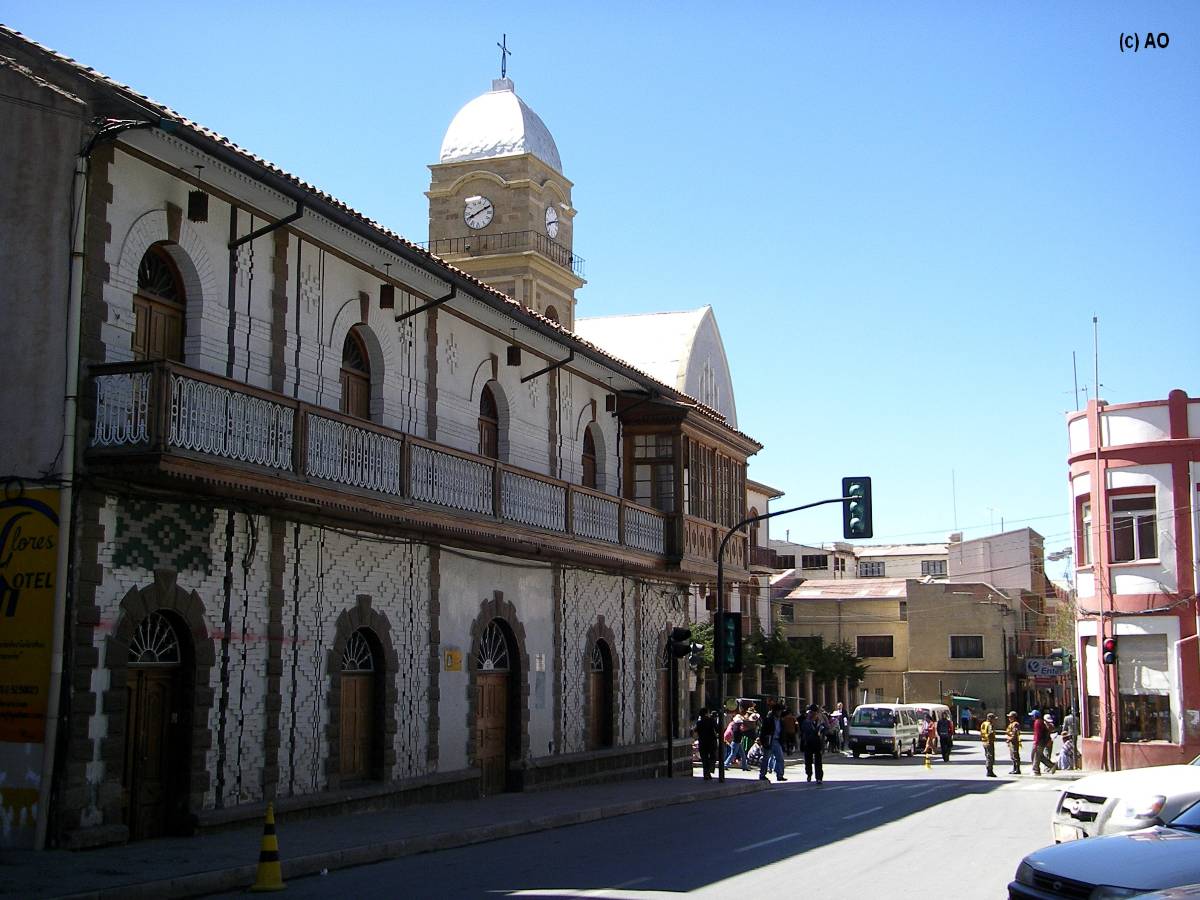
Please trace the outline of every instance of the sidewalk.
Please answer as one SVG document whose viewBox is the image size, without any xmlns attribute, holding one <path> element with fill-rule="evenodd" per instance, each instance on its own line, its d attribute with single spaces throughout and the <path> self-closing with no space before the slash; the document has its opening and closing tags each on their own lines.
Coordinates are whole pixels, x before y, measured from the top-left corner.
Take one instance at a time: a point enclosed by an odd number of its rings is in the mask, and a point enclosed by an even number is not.
<svg viewBox="0 0 1200 900">
<path fill-rule="evenodd" d="M 279 815 L 276 824 L 284 880 L 413 854 L 473 844 L 672 805 L 739 795 L 769 787 L 756 780 L 707 781 L 681 773 L 675 777 L 614 783 L 552 791 L 506 794 L 480 800 L 413 806 L 397 810 L 289 822 Z M 0 851 L 0 897 L 146 898 L 187 897 L 248 888 L 255 880 L 263 828 L 259 824 L 188 838 L 168 838 L 88 851 Z"/>
</svg>

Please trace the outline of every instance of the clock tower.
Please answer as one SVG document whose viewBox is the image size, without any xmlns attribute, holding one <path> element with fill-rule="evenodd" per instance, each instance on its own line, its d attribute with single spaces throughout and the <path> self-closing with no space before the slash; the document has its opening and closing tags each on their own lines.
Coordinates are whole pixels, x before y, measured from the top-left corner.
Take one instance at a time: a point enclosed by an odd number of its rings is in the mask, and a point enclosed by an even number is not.
<svg viewBox="0 0 1200 900">
<path fill-rule="evenodd" d="M 524 305 L 574 330 L 576 291 L 584 285 L 582 260 L 573 253 L 573 219 L 576 211 L 571 204 L 571 182 L 563 176 L 556 144 L 541 118 L 517 96 L 512 80 L 505 77 L 492 81 L 492 89 L 466 104 L 454 117 L 443 139 L 438 163 L 430 166 L 429 211 L 429 250 Z"/>
</svg>

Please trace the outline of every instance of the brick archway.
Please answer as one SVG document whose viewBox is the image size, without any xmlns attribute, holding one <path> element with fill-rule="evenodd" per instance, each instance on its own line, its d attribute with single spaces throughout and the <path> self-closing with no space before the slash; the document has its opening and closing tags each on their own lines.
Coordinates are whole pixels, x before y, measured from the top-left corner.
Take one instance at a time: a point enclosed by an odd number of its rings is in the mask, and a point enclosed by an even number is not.
<svg viewBox="0 0 1200 900">
<path fill-rule="evenodd" d="M 529 668 L 526 632 L 513 603 L 505 600 L 502 591 L 495 591 L 491 598 L 482 601 L 477 615 L 470 628 L 470 651 L 466 662 L 468 675 L 468 698 L 466 715 L 467 737 L 467 758 L 470 765 L 477 763 L 476 724 L 479 712 L 478 659 L 483 635 L 489 624 L 497 619 L 502 623 L 512 641 L 510 669 L 513 681 L 512 700 L 516 707 L 510 719 L 516 727 L 510 741 L 510 760 L 524 759 L 528 756 L 529 710 Z"/>
<path fill-rule="evenodd" d="M 585 662 L 583 668 L 586 674 L 590 671 L 589 662 L 599 642 L 603 641 L 609 654 L 610 668 L 607 675 L 610 680 L 610 693 L 607 713 L 610 742 L 607 746 L 614 747 L 618 745 L 620 734 L 617 697 L 619 693 L 618 688 L 621 682 L 621 666 L 615 634 L 610 626 L 606 623 L 603 615 L 599 615 L 596 622 L 588 629 L 583 650 Z M 583 739 L 585 747 L 593 747 L 602 744 L 601 736 L 592 735 L 591 716 L 584 716 Z M 584 690 L 584 708 L 590 710 L 594 701 L 592 695 L 593 679 L 585 675 Z"/>
<path fill-rule="evenodd" d="M 179 812 L 184 816 L 194 818 L 202 808 L 213 778 L 206 765 L 206 753 L 213 739 L 209 726 L 209 714 L 216 696 L 210 685 L 211 670 L 216 658 L 215 647 L 207 626 L 203 601 L 195 591 L 187 592 L 176 583 L 177 573 L 170 569 L 157 569 L 154 574 L 154 584 L 143 588 L 131 588 L 121 601 L 118 621 L 107 641 L 105 657 L 112 685 L 105 698 L 105 708 L 109 710 L 109 739 L 105 749 L 106 780 L 120 788 L 128 721 L 125 693 L 128 682 L 130 645 L 139 625 L 154 611 L 164 611 L 182 623 L 190 643 L 179 706 L 190 719 L 185 725 L 188 743 L 187 774 L 180 799 L 184 808 Z"/>
<path fill-rule="evenodd" d="M 372 608 L 372 598 L 367 595 L 358 595 L 355 606 L 342 612 L 336 621 L 334 639 L 326 659 L 326 670 L 329 674 L 325 736 L 328 751 L 325 768 L 328 789 L 341 787 L 341 659 L 351 636 L 360 629 L 368 630 L 378 643 L 384 669 L 378 679 L 382 687 L 382 696 L 377 706 L 380 716 L 379 749 L 371 767 L 374 780 L 387 782 L 392 780 L 396 759 L 394 739 L 398 729 L 395 715 L 398 693 L 396 682 L 398 661 L 391 638 L 391 626 L 386 617 Z"/>
</svg>

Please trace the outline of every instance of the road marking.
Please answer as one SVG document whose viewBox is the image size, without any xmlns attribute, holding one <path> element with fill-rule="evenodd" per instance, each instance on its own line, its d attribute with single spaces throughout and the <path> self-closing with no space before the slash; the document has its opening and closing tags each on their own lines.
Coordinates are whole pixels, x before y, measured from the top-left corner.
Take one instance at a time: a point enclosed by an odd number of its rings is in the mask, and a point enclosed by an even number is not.
<svg viewBox="0 0 1200 900">
<path fill-rule="evenodd" d="M 883 809 L 883 806 L 877 806 L 852 814 L 843 817 L 844 820 L 852 819 L 878 811 Z"/>
<path fill-rule="evenodd" d="M 852 787 L 847 787 L 846 790 L 851 791 L 869 790 L 878 786 L 874 784 L 868 784 Z"/>
<path fill-rule="evenodd" d="M 799 836 L 800 832 L 785 834 L 774 838 L 739 848 L 736 848 L 734 852 L 744 852 L 766 846 L 792 838 Z"/>
<path fill-rule="evenodd" d="M 944 787 L 940 785 L 938 786 L 930 787 L 918 792 L 911 794 L 910 797 L 918 797 L 938 790 Z"/>
<path fill-rule="evenodd" d="M 613 889 L 619 890 L 630 887 L 634 885 L 649 881 L 651 880 L 650 875 L 638 878 L 632 879 L 625 882 L 613 885 Z"/>
</svg>

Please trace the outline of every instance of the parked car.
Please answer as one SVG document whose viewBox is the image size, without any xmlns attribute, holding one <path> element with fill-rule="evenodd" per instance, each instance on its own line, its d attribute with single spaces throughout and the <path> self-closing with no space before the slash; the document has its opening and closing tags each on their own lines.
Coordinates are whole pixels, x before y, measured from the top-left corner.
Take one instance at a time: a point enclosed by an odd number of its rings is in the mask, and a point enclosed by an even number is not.
<svg viewBox="0 0 1200 900">
<path fill-rule="evenodd" d="M 1057 842 L 1134 830 L 1166 822 L 1200 798 L 1200 756 L 1189 764 L 1150 767 L 1089 775 L 1072 783 L 1061 795 L 1052 816 L 1052 837 Z"/>
<path fill-rule="evenodd" d="M 1008 888 L 1009 900 L 1063 900 L 1068 897 L 1085 900 L 1113 900 L 1200 882 L 1200 804 L 1193 804 L 1173 819 L 1169 824 L 1046 847 L 1025 856 Z"/>
<path fill-rule="evenodd" d="M 897 759 L 905 752 L 911 756 L 916 753 L 919 729 L 915 710 L 905 704 L 871 703 L 858 706 L 850 719 L 847 742 L 853 756 L 857 759 L 862 753 L 875 754 L 888 754 Z"/>
</svg>

